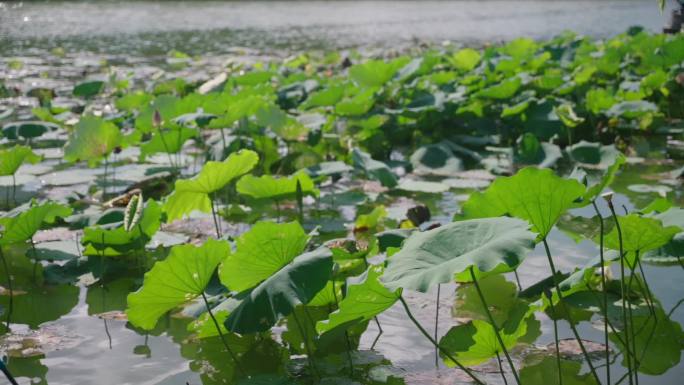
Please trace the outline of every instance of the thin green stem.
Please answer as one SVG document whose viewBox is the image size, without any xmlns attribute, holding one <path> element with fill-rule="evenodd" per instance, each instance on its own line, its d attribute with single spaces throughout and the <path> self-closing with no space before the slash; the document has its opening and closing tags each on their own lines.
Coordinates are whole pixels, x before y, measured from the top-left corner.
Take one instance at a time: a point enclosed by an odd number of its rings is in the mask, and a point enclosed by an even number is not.
<svg viewBox="0 0 684 385">
<path fill-rule="evenodd" d="M 503 368 L 502 361 L 500 355 L 498 351 L 496 351 L 496 355 L 498 363 L 500 373 L 504 383 L 504 385 L 508 385 L 508 384 L 504 369 Z"/>
<path fill-rule="evenodd" d="M 217 214 L 215 208 L 215 204 L 213 194 L 209 194 L 210 199 L 210 203 L 212 212 L 212 216 L 215 228 L 217 239 L 221 239 L 221 234 L 219 226 Z"/>
<path fill-rule="evenodd" d="M 633 352 L 630 351 L 630 344 L 628 322 L 625 280 L 625 257 L 623 243 L 622 233 L 620 224 L 612 202 L 609 199 L 608 206 L 615 223 L 618 234 L 620 262 L 621 286 L 622 308 L 623 329 L 625 333 L 625 344 L 624 346 L 627 354 L 625 358 L 627 362 L 628 368 L 629 384 L 633 384 L 632 366 Z"/>
<path fill-rule="evenodd" d="M 493 328 L 498 341 L 509 365 L 513 374 L 517 384 L 521 384 L 517 371 L 503 340 L 500 333 L 500 329 L 497 324 L 493 316 L 490 311 L 483 293 L 479 285 L 473 266 L 469 266 L 470 274 L 476 289 L 481 301 L 486 314 Z"/>
<path fill-rule="evenodd" d="M 202 292 L 201 295 L 208 313 L 213 322 L 223 344 L 226 349 L 236 365 L 241 374 L 241 375 L 245 376 L 245 372 L 240 364 L 237 357 L 228 344 L 218 322 L 215 317 L 212 311 L 207 298 L 204 292 Z"/>
<path fill-rule="evenodd" d="M 434 338 L 436 341 L 438 338 L 438 329 L 439 315 L 440 301 L 440 297 L 441 285 L 437 283 L 437 289 L 436 306 L 435 315 Z M 439 368 L 439 351 L 437 347 L 435 347 L 435 367 Z"/>
<path fill-rule="evenodd" d="M 542 239 L 549 264 L 552 271 L 552 275 L 555 288 L 559 298 L 559 302 L 562 306 L 562 310 L 567 316 L 569 325 L 578 344 L 589 367 L 591 372 L 595 379 L 597 384 L 600 384 L 601 382 L 587 351 L 576 328 L 571 314 L 565 305 L 564 299 L 558 282 L 556 278 L 557 277 L 557 273 L 546 238 Z"/>
<path fill-rule="evenodd" d="M 561 366 L 561 358 L 559 346 L 559 341 L 558 328 L 556 316 L 557 314 L 555 308 L 553 304 L 553 299 L 549 290 L 546 298 L 548 298 L 552 313 L 554 314 L 553 320 L 554 332 L 554 336 L 556 356 L 557 367 L 559 379 L 559 385 L 563 385 L 563 380 Z"/>
<path fill-rule="evenodd" d="M 350 374 L 353 378 L 354 373 L 354 369 L 353 360 L 351 354 L 351 350 L 352 348 L 349 336 L 348 330 L 345 330 L 344 334 L 347 347 L 347 357 L 350 367 Z M 339 309 L 339 303 L 336 291 L 336 284 L 334 279 L 332 279 L 332 289 L 333 297 L 335 302 L 335 306 Z"/>
<path fill-rule="evenodd" d="M 107 155 L 104 159 L 104 172 L 103 185 L 102 200 L 106 202 L 107 188 L 107 181 L 108 163 L 108 159 Z"/>
<path fill-rule="evenodd" d="M 424 328 L 420 324 L 415 318 L 411 312 L 410 309 L 405 301 L 401 295 L 399 299 L 403 306 L 409 318 L 423 335 L 448 358 L 453 362 L 471 378 L 478 384 L 484 385 L 484 382 L 482 381 L 473 374 L 471 370 L 462 365 L 453 355 L 440 346 Z"/>
<path fill-rule="evenodd" d="M 308 362 L 312 370 L 313 374 L 320 378 L 320 375 L 314 363 L 312 351 L 309 345 L 308 337 L 305 331 L 296 314 L 296 311 L 293 311 L 292 314 L 296 324 L 303 339 L 305 347 L 307 354 Z"/>
<path fill-rule="evenodd" d="M 602 305 L 603 303 L 604 333 L 605 357 L 606 362 L 609 362 L 610 354 L 607 307 L 608 307 L 608 299 L 606 283 L 605 265 L 604 254 L 604 223 L 603 218 L 594 200 L 592 201 L 592 205 L 600 221 L 600 239 L 599 250 L 601 269 L 601 278 L 603 298 Z M 606 384 L 611 384 L 610 365 L 606 365 Z"/>
</svg>

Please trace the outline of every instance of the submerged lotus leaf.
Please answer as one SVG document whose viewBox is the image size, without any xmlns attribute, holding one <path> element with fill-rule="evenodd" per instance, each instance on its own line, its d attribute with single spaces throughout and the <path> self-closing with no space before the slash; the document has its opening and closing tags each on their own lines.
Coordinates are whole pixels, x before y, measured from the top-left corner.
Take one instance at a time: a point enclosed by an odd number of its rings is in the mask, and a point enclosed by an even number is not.
<svg viewBox="0 0 684 385">
<path fill-rule="evenodd" d="M 397 184 L 397 177 L 385 163 L 372 159 L 370 155 L 356 148 L 352 150 L 352 158 L 355 167 L 364 171 L 369 178 L 379 181 L 384 187 L 395 187 Z"/>
<path fill-rule="evenodd" d="M 210 161 L 205 164 L 199 174 L 192 179 L 180 180 L 176 181 L 174 193 L 169 196 L 164 206 L 168 221 L 172 221 L 190 213 L 195 210 L 205 212 L 211 212 L 211 201 L 209 195 L 219 190 L 237 178 L 251 171 L 258 162 L 258 155 L 250 150 L 242 150 L 228 156 L 223 162 Z"/>
<path fill-rule="evenodd" d="M 292 313 L 296 306 L 309 303 L 326 284 L 330 278 L 333 265 L 332 254 L 328 248 L 321 248 L 301 255 L 254 288 L 230 314 L 224 323 L 227 329 L 236 333 L 245 334 L 260 332 L 268 330 L 280 319 Z"/>
<path fill-rule="evenodd" d="M 50 122 L 42 121 L 20 121 L 16 122 L 11 122 L 2 126 L 2 133 L 7 139 L 16 140 L 20 137 L 28 139 L 39 137 L 49 131 L 53 131 L 59 129 L 59 125 Z"/>
<path fill-rule="evenodd" d="M 463 364 L 468 366 L 481 364 L 497 356 L 497 352 L 503 352 L 502 348 L 496 336 L 496 331 L 490 323 L 482 320 L 474 320 L 468 323 L 452 327 L 440 340 L 439 345 Z M 511 316 L 499 331 L 504 344 L 507 350 L 512 349 L 527 332 L 528 318 L 533 317 L 534 312 L 527 305 L 521 304 L 512 311 Z M 440 356 L 444 359 L 447 366 L 452 367 L 456 364 L 440 352 Z"/>
<path fill-rule="evenodd" d="M 426 292 L 434 285 L 451 282 L 456 278 L 459 282 L 471 281 L 470 266 L 480 276 L 511 271 L 516 268 L 534 247 L 534 234 L 527 230 L 528 226 L 525 222 L 514 218 L 501 217 L 497 218 L 477 219 L 451 223 L 428 231 L 413 233 L 405 242 L 401 250 L 390 258 L 385 272 L 381 280 L 391 291 L 400 288 Z"/>
<path fill-rule="evenodd" d="M 287 177 L 278 178 L 270 175 L 263 175 L 259 177 L 248 175 L 244 176 L 236 183 L 237 193 L 248 196 L 254 199 L 269 199 L 278 200 L 295 198 L 297 193 L 297 184 L 299 184 L 303 195 L 318 196 L 319 190 L 315 188 L 313 181 L 305 171 L 300 171 Z"/>
<path fill-rule="evenodd" d="M 71 162 L 83 161 L 87 161 L 90 166 L 94 166 L 98 161 L 107 156 L 118 146 L 122 143 L 123 137 L 118 127 L 113 123 L 94 116 L 83 116 L 76 126 L 64 148 L 64 159 Z"/>
<path fill-rule="evenodd" d="M 477 218 L 498 216 L 508 214 L 512 216 L 526 220 L 532 225 L 532 230 L 539 233 L 542 238 L 546 236 L 560 217 L 567 209 L 572 207 L 574 202 L 585 194 L 585 188 L 579 181 L 558 177 L 552 170 L 528 167 L 521 170 L 513 176 L 500 178 L 494 181 L 484 193 L 474 192 L 463 205 L 463 213 L 465 218 Z"/>
<path fill-rule="evenodd" d="M 5 176 L 14 175 L 21 165 L 26 162 L 34 164 L 40 161 L 41 157 L 36 154 L 27 146 L 18 145 L 5 150 L 0 150 L 0 176 Z"/>
<path fill-rule="evenodd" d="M 529 385 L 544 385 L 557 383 L 559 378 L 558 369 L 558 365 L 556 357 L 550 356 L 544 356 L 540 362 L 532 365 L 524 365 L 520 371 L 520 378 L 522 384 Z M 564 385 L 589 385 L 596 384 L 594 377 L 589 373 L 581 375 L 582 363 L 568 360 L 561 360 L 561 371 Z"/>
<path fill-rule="evenodd" d="M 635 214 L 628 214 L 630 215 L 618 217 L 618 222 L 621 228 L 624 252 L 636 252 L 643 253 L 666 245 L 681 229 L 677 226 L 672 226 L 664 227 L 661 221 L 653 218 L 645 217 Z M 604 241 L 604 247 L 615 250 L 620 250 L 618 229 L 615 226 L 610 233 L 606 234 Z"/>
<path fill-rule="evenodd" d="M 236 251 L 223 262 L 219 270 L 220 281 L 231 290 L 239 292 L 252 288 L 292 261 L 297 256 L 303 252 L 308 242 L 309 238 L 298 222 L 285 223 L 281 224 L 270 222 L 260 222 L 238 238 Z"/>
<path fill-rule="evenodd" d="M 0 225 L 4 227 L 0 241 L 0 245 L 4 245 L 24 242 L 32 238 L 35 233 L 40 229 L 43 223 L 53 223 L 57 217 L 65 218 L 71 215 L 73 211 L 70 207 L 54 202 L 47 202 L 42 204 L 33 206 L 14 217 L 6 217 L 0 218 Z"/>
<path fill-rule="evenodd" d="M 202 294 L 218 265 L 224 258 L 230 254 L 230 245 L 226 242 L 209 239 L 203 246 L 183 245 L 173 247 L 165 260 L 156 262 L 150 271 L 145 274 L 143 286 L 137 291 L 128 295 L 126 312 L 129 321 L 135 326 L 149 331 L 154 328 L 159 318 L 168 311 L 194 299 Z"/>
<path fill-rule="evenodd" d="M 338 310 L 330 314 L 328 320 L 320 321 L 316 324 L 316 330 L 320 335 L 343 325 L 347 328 L 359 323 L 368 321 L 377 315 L 383 312 L 393 305 L 400 298 L 402 290 L 401 288 L 391 291 L 380 283 L 379 278 L 382 274 L 383 270 L 382 266 L 371 266 L 357 281 L 348 283 L 346 297 L 339 302 Z"/>
</svg>

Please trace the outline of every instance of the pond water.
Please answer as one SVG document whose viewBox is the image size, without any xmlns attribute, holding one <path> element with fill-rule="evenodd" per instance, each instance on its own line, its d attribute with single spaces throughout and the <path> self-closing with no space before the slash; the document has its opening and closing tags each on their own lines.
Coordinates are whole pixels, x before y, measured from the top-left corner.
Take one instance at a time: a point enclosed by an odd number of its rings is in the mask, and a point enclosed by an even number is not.
<svg viewBox="0 0 684 385">
<path fill-rule="evenodd" d="M 224 51 L 237 46 L 266 49 L 339 48 L 374 46 L 396 48 L 423 42 L 439 42 L 450 40 L 461 43 L 476 43 L 493 42 L 520 36 L 547 38 L 566 30 L 601 37 L 623 32 L 630 26 L 639 25 L 653 31 L 661 30 L 666 19 L 652 0 L 546 1 L 511 0 L 505 1 L 295 1 L 162 1 L 4 2 L 0 2 L 0 51 L 25 54 L 35 47 L 50 48 L 60 46 L 80 50 L 97 50 L 110 53 L 164 53 L 172 49 L 199 54 Z"/>
<path fill-rule="evenodd" d="M 406 48 L 421 42 L 433 44 L 448 40 L 461 44 L 481 44 L 525 36 L 544 39 L 566 30 L 599 37 L 617 34 L 636 24 L 657 32 L 665 20 L 653 0 L 598 1 L 445 1 L 359 2 L 345 1 L 127 2 L 0 2 L 0 55 L 21 57 L 24 65 L 21 76 L 6 79 L 6 85 L 25 91 L 41 87 L 66 89 L 105 59 L 122 71 L 136 72 L 137 78 L 150 77 L 162 67 L 146 56 L 164 54 L 173 49 L 203 56 L 198 66 L 176 76 L 207 80 L 221 68 L 225 60 L 233 58 L 236 47 L 246 47 L 255 57 L 305 49 Z M 24 324 L 12 325 L 13 340 L 0 343 L 0 351 L 41 345 L 44 353 L 28 358 L 10 357 L 9 367 L 22 384 L 176 385 L 227 384 L 233 369 L 217 341 L 194 341 L 186 329 L 189 319 L 166 317 L 151 334 L 129 326 L 118 312 L 126 307 L 126 295 L 140 284 L 140 276 L 118 272 L 115 261 L 107 269 L 110 275 L 103 287 L 88 273 L 75 284 L 62 284 L 48 292 L 37 289 L 15 308 L 33 312 L 21 318 L 40 326 L 36 334 Z M 378 317 L 384 331 L 371 351 L 379 330 L 372 322 L 361 338 L 359 350 L 352 359 L 370 373 L 368 384 L 383 384 L 388 376 L 403 377 L 406 384 L 457 384 L 466 381 L 441 365 L 435 370 L 434 349 L 407 319 L 399 303 Z M 633 211 L 657 197 L 657 192 L 629 190 L 628 185 L 654 184 L 653 175 L 674 169 L 678 164 L 654 165 L 634 158 L 614 183 L 617 205 Z M 677 306 L 684 296 L 681 284 L 682 270 L 672 266 L 645 265 L 653 292 L 674 320 L 684 324 L 684 308 Z M 567 272 L 598 254 L 594 242 L 577 242 L 557 229 L 549 237 L 551 249 L 559 261 L 557 268 Z M 467 190 L 454 190 L 443 195 L 407 194 L 401 198 L 430 203 L 437 221 L 448 223 Z M 92 182 L 102 169 L 87 172 L 74 170 L 52 176 L 52 191 L 43 193 L 57 199 Z M 523 289 L 549 275 L 544 249 L 538 248 L 525 261 L 519 275 Z M 18 194 L 26 202 L 60 166 L 54 155 L 45 168 L 23 177 L 21 184 L 27 187 Z M 434 325 L 435 293 L 421 294 L 410 293 L 405 296 L 422 324 Z M 445 285 L 441 288 L 439 336 L 458 322 L 452 313 L 456 285 Z M 247 360 L 252 367 L 275 365 L 283 353 L 264 340 Z M 661 376 L 640 375 L 641 385 L 676 384 L 684 377 L 684 365 L 680 364 Z M 553 323 L 540 315 L 542 336 L 536 342 L 538 351 L 553 341 Z M 579 331 L 587 340 L 602 341 L 602 331 L 585 322 Z M 340 377 L 341 358 L 320 364 L 331 377 Z M 32 100 L 14 100 L 18 118 L 28 118 Z M 684 202 L 680 184 L 669 188 L 667 197 L 680 207 Z M 493 365 L 482 368 L 482 376 L 493 384 L 502 381 Z M 396 197 L 389 209 L 404 215 L 407 203 Z M 338 207 L 345 218 L 354 220 L 357 206 Z M 644 158 L 660 150 L 644 141 Z M 569 327 L 561 322 L 560 338 L 572 338 Z M 9 179 L 0 180 L 0 196 L 9 192 Z M 611 368 L 616 378 L 625 372 L 618 360 Z M 68 55 L 44 55 L 58 46 Z M 64 248 L 72 250 L 77 239 L 65 239 Z M 295 358 L 291 366 L 305 366 L 307 361 Z M 531 352 L 516 352 L 516 362 Z M 579 210 L 574 215 L 592 216 L 592 212 Z M 599 208 L 605 216 L 609 215 L 604 204 Z M 353 384 L 343 379 L 334 384 Z"/>
</svg>

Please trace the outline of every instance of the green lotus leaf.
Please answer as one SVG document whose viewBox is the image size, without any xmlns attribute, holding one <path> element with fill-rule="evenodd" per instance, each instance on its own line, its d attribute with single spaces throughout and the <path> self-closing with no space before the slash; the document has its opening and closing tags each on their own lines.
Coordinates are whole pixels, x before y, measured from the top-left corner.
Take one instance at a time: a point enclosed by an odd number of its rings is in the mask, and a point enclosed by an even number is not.
<svg viewBox="0 0 684 385">
<path fill-rule="evenodd" d="M 494 99 L 501 100 L 508 99 L 514 96 L 520 88 L 522 84 L 521 78 L 515 77 L 513 78 L 507 79 L 497 84 L 484 89 L 478 92 L 477 96 L 484 98 Z"/>
<path fill-rule="evenodd" d="M 619 222 L 622 234 L 624 252 L 642 253 L 664 246 L 672 239 L 674 235 L 682 230 L 677 226 L 670 226 L 664 227 L 660 220 L 642 216 L 635 214 L 628 214 L 630 215 L 617 217 Z M 620 250 L 618 229 L 615 227 L 604 237 L 604 244 L 607 249 Z"/>
<path fill-rule="evenodd" d="M 192 179 L 176 180 L 174 193 L 169 196 L 164 206 L 168 221 L 172 221 L 188 214 L 195 210 L 206 212 L 211 212 L 211 203 L 209 195 L 219 190 L 236 179 L 252 170 L 258 161 L 258 155 L 252 150 L 241 150 L 231 154 L 222 162 L 209 161 L 203 167 L 199 174 Z"/>
<path fill-rule="evenodd" d="M 353 168 L 343 162 L 339 161 L 331 161 L 329 162 L 320 162 L 313 166 L 307 168 L 306 171 L 309 175 L 313 177 L 337 175 L 345 173 L 353 170 Z"/>
<path fill-rule="evenodd" d="M 558 366 L 557 359 L 552 356 L 544 356 L 540 362 L 532 365 L 524 365 L 520 371 L 520 381 L 526 385 L 540 385 L 555 384 L 559 382 Z M 582 363 L 568 360 L 561 360 L 561 371 L 564 385 L 591 385 L 596 384 L 594 377 L 589 373 L 581 375 Z"/>
<path fill-rule="evenodd" d="M 231 312 L 225 323 L 226 328 L 231 331 L 242 334 L 254 333 L 268 330 L 280 319 L 292 313 L 296 306 L 308 303 L 323 289 L 330 278 L 333 264 L 331 251 L 326 248 L 320 248 L 299 256 L 257 286 L 243 299 L 241 304 Z"/>
<path fill-rule="evenodd" d="M 415 173 L 423 175 L 428 175 L 451 176 L 463 170 L 464 166 L 462 160 L 456 156 L 448 145 L 444 143 L 438 143 L 421 147 L 411 155 L 410 160 Z"/>
<path fill-rule="evenodd" d="M 202 294 L 218 265 L 224 258 L 230 254 L 230 246 L 227 242 L 210 239 L 200 247 L 189 245 L 174 246 L 165 260 L 156 262 L 150 271 L 145 274 L 143 286 L 137 291 L 128 295 L 126 312 L 129 321 L 135 326 L 147 330 L 153 329 L 161 316 L 171 310 L 194 299 Z"/>
<path fill-rule="evenodd" d="M 470 71 L 476 67 L 480 62 L 481 58 L 481 54 L 477 51 L 471 48 L 465 48 L 460 50 L 451 56 L 447 58 L 452 65 L 457 69 L 465 72 Z"/>
<path fill-rule="evenodd" d="M 534 164 L 541 168 L 545 168 L 552 167 L 562 156 L 560 148 L 556 145 L 545 142 L 540 142 L 534 134 L 530 133 L 525 133 L 518 139 L 516 143 L 514 159 L 516 163 L 529 164 Z"/>
<path fill-rule="evenodd" d="M 632 119 L 639 118 L 649 113 L 658 112 L 658 107 L 653 103 L 648 101 L 640 100 L 638 101 L 623 101 L 612 106 L 606 113 L 607 116 L 614 117 L 622 117 L 628 119 Z"/>
<path fill-rule="evenodd" d="M 317 107 L 322 107 L 333 106 L 339 102 L 344 95 L 345 87 L 341 85 L 336 86 L 330 86 L 327 88 L 309 95 L 306 101 L 302 105 L 302 109 L 307 109 Z"/>
<path fill-rule="evenodd" d="M 145 157 L 158 153 L 170 153 L 172 154 L 180 152 L 185 142 L 190 139 L 198 137 L 199 133 L 196 129 L 181 127 L 182 128 L 172 130 L 154 133 L 150 141 L 145 143 L 140 146 L 140 155 L 141 161 L 144 161 Z"/>
<path fill-rule="evenodd" d="M 130 251 L 139 249 L 147 243 L 160 228 L 162 208 L 160 204 L 154 200 L 148 200 L 141 214 L 139 223 L 128 231 L 125 229 L 125 223 L 118 227 L 111 229 L 100 227 L 86 227 L 81 242 L 86 246 L 83 252 L 86 255 L 96 255 L 115 256 L 123 254 Z"/>
<path fill-rule="evenodd" d="M 566 147 L 565 151 L 573 161 L 575 161 L 586 167 L 605 169 L 614 164 L 617 159 L 621 154 L 614 145 L 601 145 L 601 143 L 589 142 L 583 140 L 573 145 Z"/>
<path fill-rule="evenodd" d="M 252 288 L 282 268 L 303 252 L 308 242 L 309 238 L 297 221 L 293 222 L 280 224 L 271 222 L 259 222 L 248 231 L 240 236 L 237 241 L 236 251 L 223 262 L 219 270 L 219 276 L 222 283 L 233 291 L 240 292 Z"/>
<path fill-rule="evenodd" d="M 43 158 L 32 152 L 31 147 L 18 145 L 11 148 L 3 150 L 0 149 L 0 176 L 5 176 L 14 175 L 21 165 L 26 162 L 33 164 L 37 163 Z"/>
<path fill-rule="evenodd" d="M 513 218 L 501 217 L 461 221 L 448 224 L 429 231 L 415 232 L 405 241 L 401 250 L 390 258 L 385 272 L 381 280 L 391 291 L 400 288 L 426 292 L 435 284 L 447 283 L 456 280 L 462 282 L 471 281 L 470 266 L 480 276 L 511 271 L 516 268 L 534 247 L 535 235 L 527 230 L 528 226 L 526 222 Z"/>
<path fill-rule="evenodd" d="M 382 266 L 372 266 L 355 282 L 348 282 L 346 298 L 339 302 L 338 310 L 330 314 L 328 320 L 320 321 L 316 324 L 316 329 L 319 334 L 322 334 L 343 325 L 348 328 L 356 324 L 368 321 L 389 308 L 398 300 L 402 291 L 401 287 L 391 292 L 380 283 L 379 278 L 382 274 L 383 270 Z"/>
<path fill-rule="evenodd" d="M 591 111 L 595 116 L 602 112 L 608 111 L 616 102 L 615 98 L 612 92 L 606 89 L 600 88 L 594 88 L 587 91 L 585 103 L 586 107 L 589 111 Z"/>
<path fill-rule="evenodd" d="M 110 122 L 94 116 L 83 116 L 76 126 L 64 148 L 64 159 L 71 162 L 86 161 L 92 167 L 103 158 L 108 156 L 114 149 L 122 143 L 123 137 L 118 127 Z"/>
<path fill-rule="evenodd" d="M 551 170 L 532 167 L 526 167 L 513 176 L 500 178 L 494 181 L 483 194 L 475 191 L 463 205 L 463 213 L 465 218 L 478 218 L 498 216 L 506 214 L 526 220 L 532 225 L 532 230 L 538 233 L 542 238 L 546 237 L 562 214 L 579 198 L 585 193 L 585 187 L 575 180 L 561 178 Z"/>
<path fill-rule="evenodd" d="M 335 106 L 335 111 L 338 115 L 345 116 L 358 116 L 366 114 L 375 105 L 375 94 L 378 90 L 378 88 L 369 88 L 358 93 L 353 96 L 342 99 Z"/>
<path fill-rule="evenodd" d="M 236 187 L 239 194 L 245 195 L 255 199 L 271 199 L 275 200 L 292 199 L 296 197 L 297 189 L 297 183 L 299 182 L 301 189 L 303 195 L 318 196 L 319 190 L 315 188 L 313 180 L 308 175 L 305 171 L 300 171 L 287 177 L 278 178 L 270 175 L 263 175 L 259 177 L 248 175 L 243 176 L 237 183 Z"/>
<path fill-rule="evenodd" d="M 0 225 L 4 226 L 4 230 L 0 239 L 0 245 L 4 245 L 24 242 L 32 238 L 35 233 L 39 230 L 44 223 L 53 224 L 57 217 L 65 218 L 71 215 L 73 211 L 70 207 L 54 202 L 47 201 L 39 205 L 34 205 L 24 211 L 13 217 L 6 217 L 0 218 Z"/>
<path fill-rule="evenodd" d="M 2 133 L 7 139 L 16 140 L 20 137 L 28 139 L 39 137 L 47 132 L 59 129 L 59 125 L 50 122 L 42 121 L 20 121 L 18 122 L 11 122 L 4 125 L 3 124 Z"/>
<path fill-rule="evenodd" d="M 502 348 L 496 336 L 496 331 L 490 323 L 482 320 L 474 320 L 467 323 L 452 327 L 441 339 L 439 343 L 442 348 L 448 352 L 463 364 L 468 366 L 481 364 L 497 356 L 497 352 L 502 352 Z M 512 311 L 511 317 L 504 324 L 500 331 L 500 335 L 507 350 L 512 349 L 527 332 L 528 318 L 533 317 L 534 308 L 521 304 Z M 452 367 L 457 365 L 440 351 L 440 355 L 444 360 L 446 365 Z"/>
<path fill-rule="evenodd" d="M 104 90 L 105 84 L 103 81 L 97 80 L 92 81 L 88 81 L 80 83 L 75 86 L 73 90 L 73 95 L 79 97 L 90 98 L 98 94 Z"/>
<path fill-rule="evenodd" d="M 390 187 L 394 187 L 398 184 L 397 177 L 385 163 L 372 159 L 370 155 L 355 147 L 352 151 L 352 156 L 354 167 L 358 168 L 364 171 L 368 178 L 379 181 L 383 186 Z"/>
<path fill-rule="evenodd" d="M 349 75 L 352 80 L 359 85 L 365 87 L 380 87 L 389 81 L 406 62 L 405 60 L 398 59 L 392 62 L 388 63 L 381 60 L 370 60 L 363 63 L 352 66 L 349 70 Z"/>
<path fill-rule="evenodd" d="M 140 91 L 129 93 L 115 100 L 115 105 L 117 109 L 122 110 L 129 111 L 140 110 L 152 101 L 153 97 L 151 94 Z"/>
<path fill-rule="evenodd" d="M 585 119 L 581 117 L 577 116 L 571 104 L 565 104 L 558 106 L 555 110 L 556 114 L 567 128 L 574 128 L 583 123 Z"/>
</svg>

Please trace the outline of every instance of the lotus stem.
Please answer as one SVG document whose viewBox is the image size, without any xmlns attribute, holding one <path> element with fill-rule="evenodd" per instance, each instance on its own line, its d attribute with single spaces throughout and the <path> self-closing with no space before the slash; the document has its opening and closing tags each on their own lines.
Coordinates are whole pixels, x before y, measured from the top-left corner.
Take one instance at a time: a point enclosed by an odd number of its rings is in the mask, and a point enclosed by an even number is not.
<svg viewBox="0 0 684 385">
<path fill-rule="evenodd" d="M 518 288 L 519 291 L 521 291 L 523 290 L 519 276 L 516 267 L 513 271 L 516 281 Z"/>
<path fill-rule="evenodd" d="M 6 366 L 2 360 L 0 360 L 0 371 L 2 371 L 3 372 L 5 376 L 11 384 L 12 385 L 18 385 L 17 381 L 15 379 L 12 375 L 9 370 Z"/>
<path fill-rule="evenodd" d="M 557 367 L 559 379 L 559 385 L 563 384 L 561 365 L 561 358 L 559 346 L 559 341 L 557 320 L 555 316 L 557 315 L 555 308 L 553 304 L 553 300 L 551 292 L 547 290 L 545 293 L 548 299 L 550 304 L 551 310 L 554 315 L 552 319 L 554 328 L 554 336 L 556 356 Z"/>
<path fill-rule="evenodd" d="M 436 340 L 425 330 L 415 318 L 411 312 L 409 307 L 403 298 L 403 296 L 399 296 L 399 299 L 403 306 L 409 318 L 423 335 L 448 358 L 453 362 L 471 378 L 478 384 L 484 385 L 484 382 L 474 375 L 471 370 L 462 365 L 453 355 L 440 346 Z"/>
<path fill-rule="evenodd" d="M 628 326 L 626 294 L 625 281 L 625 266 L 623 242 L 622 234 L 620 224 L 611 199 L 607 199 L 607 203 L 615 223 L 618 234 L 620 263 L 621 285 L 622 308 L 623 328 L 625 332 L 625 344 L 624 344 L 627 354 L 626 359 L 628 367 L 629 384 L 633 385 L 632 364 L 632 360 L 633 354 L 630 350 L 630 342 L 628 330 L 629 330 Z"/>
<path fill-rule="evenodd" d="M 209 194 L 212 213 L 212 216 L 215 228 L 217 239 L 221 239 L 221 234 L 218 221 L 217 214 L 215 208 L 215 201 L 213 195 L 214 194 Z"/>
<path fill-rule="evenodd" d="M 234 353 L 227 342 L 218 322 L 215 317 L 212 311 L 206 296 L 204 292 L 202 292 L 201 295 L 206 308 L 209 315 L 213 322 L 223 344 L 224 345 L 239 371 L 240 371 L 241 375 L 245 376 L 245 372 L 239 362 L 236 355 Z"/>
<path fill-rule="evenodd" d="M 493 316 L 490 311 L 485 298 L 477 280 L 472 264 L 469 269 L 471 277 L 475 286 L 482 303 L 483 307 L 488 318 L 493 328 L 498 341 L 502 349 L 513 374 L 517 384 L 521 383 L 516 369 L 514 364 L 500 334 L 500 330 L 496 323 Z"/>
<path fill-rule="evenodd" d="M 296 314 L 296 311 L 293 311 L 292 314 L 296 324 L 303 339 L 306 352 L 307 352 L 307 359 L 310 366 L 314 375 L 319 378 L 321 377 L 319 372 L 314 363 L 312 351 L 310 347 L 307 335 L 305 331 Z"/>
<path fill-rule="evenodd" d="M 10 271 L 1 246 L 0 247 L 0 258 L 2 262 L 6 277 L 9 294 L 8 308 L 6 324 L 6 328 L 9 330 L 10 323 L 11 319 L 11 315 L 13 311 L 13 292 L 12 281 Z"/>
<path fill-rule="evenodd" d="M 30 238 L 30 243 L 32 250 L 34 258 L 33 259 L 32 279 L 35 283 L 36 279 L 36 273 L 38 263 L 37 262 L 37 251 L 35 247 L 35 244 L 33 240 L 33 237 Z"/>
<path fill-rule="evenodd" d="M 436 305 L 435 318 L 434 335 L 434 339 L 437 340 L 438 338 L 438 326 L 439 316 L 440 300 L 440 296 L 441 284 L 437 284 L 437 290 Z M 438 368 L 439 366 L 439 351 L 437 347 L 435 347 L 435 367 Z"/>
<path fill-rule="evenodd" d="M 375 347 L 380 338 L 384 332 L 377 316 L 375 316 L 374 319 L 378 329 L 378 333 L 372 344 L 370 348 L 370 350 L 374 350 Z"/>
<path fill-rule="evenodd" d="M 505 372 L 503 368 L 502 361 L 500 355 L 498 351 L 496 351 L 496 355 L 498 363 L 500 373 L 504 383 L 504 385 L 508 385 L 507 379 L 505 375 Z"/>
<path fill-rule="evenodd" d="M 104 174 L 103 183 L 102 202 L 106 201 L 107 187 L 107 179 L 108 163 L 108 159 L 107 155 L 104 159 Z"/>
<path fill-rule="evenodd" d="M 354 369 L 353 362 L 351 354 L 351 349 L 352 349 L 350 340 L 349 335 L 347 330 L 345 330 L 344 334 L 347 347 L 347 357 L 350 367 L 350 374 L 353 378 L 354 373 Z M 339 303 L 336 291 L 336 287 L 335 280 L 331 278 L 332 285 L 332 289 L 333 297 L 335 302 L 335 306 L 339 309 Z"/>
<path fill-rule="evenodd" d="M 566 307 L 562 293 L 559 284 L 556 279 L 557 273 L 546 238 L 545 236 L 542 240 L 546 253 L 550 267 L 552 271 L 552 275 L 555 288 L 559 298 L 559 302 L 562 306 L 562 310 L 567 316 L 569 325 L 586 361 L 597 384 L 601 384 L 601 382 L 598 375 L 576 328 L 571 314 Z"/>
<path fill-rule="evenodd" d="M 604 225 L 603 218 L 594 200 L 592 200 L 592 205 L 599 219 L 600 229 L 600 238 L 599 250 L 601 269 L 601 279 L 603 299 L 603 305 L 604 331 L 605 359 L 607 364 L 609 362 L 610 354 L 607 307 L 608 303 L 605 268 L 604 249 Z M 610 365 L 606 365 L 606 384 L 611 384 Z"/>
<path fill-rule="evenodd" d="M 303 194 L 300 181 L 297 178 L 296 189 L 296 194 L 298 209 L 299 221 L 302 225 L 304 223 L 303 206 Z"/>
</svg>

